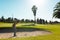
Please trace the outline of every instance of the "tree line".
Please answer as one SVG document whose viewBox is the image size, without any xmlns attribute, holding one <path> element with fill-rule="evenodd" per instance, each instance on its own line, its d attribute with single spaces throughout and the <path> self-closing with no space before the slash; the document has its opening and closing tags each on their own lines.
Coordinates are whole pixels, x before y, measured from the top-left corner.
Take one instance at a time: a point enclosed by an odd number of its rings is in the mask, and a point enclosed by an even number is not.
<svg viewBox="0 0 60 40">
<path fill-rule="evenodd" d="M 34 20 L 26 19 L 21 19 L 21 20 L 16 18 L 8 17 L 9 18 L 4 18 L 4 17 L 3 15 L 0 19 L 0 22 L 11 23 L 12 23 L 16 20 L 21 23 L 34 23 Z M 46 20 L 40 18 L 39 20 L 39 17 L 36 21 L 37 24 L 48 24 L 59 23 L 58 21 L 53 21 L 55 22 L 49 21 L 49 22 Z"/>
<path fill-rule="evenodd" d="M 4 16 L 3 15 L 0 19 L 0 22 L 12 23 L 15 21 L 13 20 L 17 20 L 18 22 L 18 19 L 17 18 L 13 18 L 9 17 L 8 18 L 4 18 Z"/>
<path fill-rule="evenodd" d="M 22 23 L 33 23 L 34 21 L 35 20 L 25 19 L 21 19 L 21 20 L 16 18 L 8 17 L 9 18 L 4 18 L 4 17 L 3 15 L 0 19 L 0 23 L 1 22 L 13 23 L 14 21 L 15 20 L 16 20 Z M 43 24 L 48 23 L 46 19 L 46 21 L 43 19 L 38 19 L 37 18 L 36 23 L 41 24 Z"/>
</svg>

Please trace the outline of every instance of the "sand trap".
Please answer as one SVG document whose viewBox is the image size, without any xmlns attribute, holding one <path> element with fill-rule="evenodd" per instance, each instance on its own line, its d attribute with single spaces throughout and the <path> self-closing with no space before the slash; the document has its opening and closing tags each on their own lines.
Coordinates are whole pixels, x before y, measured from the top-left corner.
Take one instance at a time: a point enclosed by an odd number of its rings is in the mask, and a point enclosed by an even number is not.
<svg viewBox="0 0 60 40">
<path fill-rule="evenodd" d="M 52 33 L 48 31 L 32 31 L 30 32 L 17 32 L 16 34 L 17 36 L 15 37 L 27 37 L 34 36 L 43 35 L 47 35 Z M 13 37 L 13 32 L 8 32 L 10 33 L 0 33 L 0 39 L 3 38 L 9 38 Z"/>
</svg>

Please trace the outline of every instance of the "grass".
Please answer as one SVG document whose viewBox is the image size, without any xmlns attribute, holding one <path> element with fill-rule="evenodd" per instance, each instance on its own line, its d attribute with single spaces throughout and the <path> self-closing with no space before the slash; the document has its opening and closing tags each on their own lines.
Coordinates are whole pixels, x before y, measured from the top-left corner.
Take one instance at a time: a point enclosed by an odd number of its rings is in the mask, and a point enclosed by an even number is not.
<svg viewBox="0 0 60 40">
<path fill-rule="evenodd" d="M 41 29 L 45 29 L 52 32 L 52 34 L 40 36 L 31 37 L 27 37 L 17 38 L 13 38 L 1 39 L 0 40 L 60 40 L 60 24 L 48 24 L 42 25 L 44 24 L 37 24 L 36 26 L 30 25 L 32 26 L 27 25 L 29 26 L 25 25 L 29 23 L 20 23 L 16 25 L 18 29 L 19 28 L 22 28 L 20 27 L 25 28 L 36 28 Z M 12 23 L 0 23 L 0 28 L 12 28 Z"/>
</svg>

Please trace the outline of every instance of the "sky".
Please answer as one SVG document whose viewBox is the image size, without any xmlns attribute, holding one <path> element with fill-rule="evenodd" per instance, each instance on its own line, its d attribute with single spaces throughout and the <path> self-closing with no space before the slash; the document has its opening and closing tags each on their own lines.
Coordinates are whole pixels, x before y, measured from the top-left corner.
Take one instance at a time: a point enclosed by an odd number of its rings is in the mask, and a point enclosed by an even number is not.
<svg viewBox="0 0 60 40">
<path fill-rule="evenodd" d="M 55 6 L 60 0 L 0 0 L 0 19 L 2 15 L 3 16 L 6 18 L 11 17 L 21 19 L 25 18 L 23 19 L 34 19 L 33 13 L 31 8 L 32 8 L 33 5 L 36 5 L 37 9 L 36 17 L 40 19 L 40 18 L 43 19 L 50 21 L 51 20 L 52 21 L 56 21 L 56 20 L 60 21 L 60 19 L 53 18 L 52 20 L 53 12 Z"/>
</svg>

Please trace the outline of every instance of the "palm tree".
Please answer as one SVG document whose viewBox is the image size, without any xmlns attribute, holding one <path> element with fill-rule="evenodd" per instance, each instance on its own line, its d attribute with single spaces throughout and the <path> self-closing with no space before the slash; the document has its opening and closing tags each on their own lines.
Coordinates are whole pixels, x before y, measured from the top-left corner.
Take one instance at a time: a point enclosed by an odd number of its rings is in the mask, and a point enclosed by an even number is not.
<svg viewBox="0 0 60 40">
<path fill-rule="evenodd" d="M 60 18 L 60 3 L 59 1 L 55 7 L 53 15 L 53 17 L 58 18 Z"/>
<path fill-rule="evenodd" d="M 34 26 L 36 22 L 36 14 L 37 8 L 34 4 L 32 8 L 32 9 L 34 16 Z"/>
</svg>

